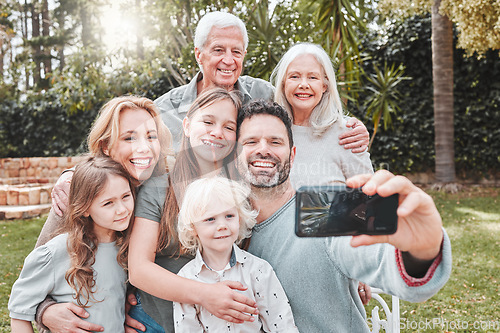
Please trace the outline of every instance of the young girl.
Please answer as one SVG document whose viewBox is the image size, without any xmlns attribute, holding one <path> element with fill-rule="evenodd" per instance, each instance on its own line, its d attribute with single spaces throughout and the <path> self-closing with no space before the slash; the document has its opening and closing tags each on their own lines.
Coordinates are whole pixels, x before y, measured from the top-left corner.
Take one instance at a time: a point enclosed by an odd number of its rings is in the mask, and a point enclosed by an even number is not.
<svg viewBox="0 0 500 333">
<path fill-rule="evenodd" d="M 49 295 L 57 302 L 75 302 L 80 306 L 86 307 L 90 315 L 86 320 L 103 326 L 106 332 L 124 332 L 125 301 L 127 274 L 125 273 L 128 247 L 128 226 L 133 217 L 134 203 L 134 192 L 129 175 L 120 164 L 107 157 L 89 157 L 77 165 L 71 182 L 68 211 L 65 217 L 64 232 L 30 253 L 26 259 L 19 278 L 13 285 L 8 307 L 10 312 L 12 332 L 33 332 L 31 323 L 34 319 L 38 304 Z"/>
<path fill-rule="evenodd" d="M 213 283 L 226 280 L 240 281 L 249 288 L 243 294 L 256 302 L 259 312 L 256 321 L 239 324 L 231 323 L 213 316 L 202 306 L 196 304 L 174 303 L 174 320 L 176 332 L 262 332 L 298 332 L 287 297 L 270 264 L 263 260 L 235 246 L 249 236 L 256 221 L 257 212 L 252 210 L 248 197 L 251 189 L 237 182 L 221 177 L 198 179 L 190 184 L 185 193 L 178 220 L 178 235 L 184 251 L 197 256 L 179 271 L 178 275 L 206 283 Z"/>
<path fill-rule="evenodd" d="M 200 94 L 189 110 L 183 124 L 184 135 L 181 144 L 181 149 L 171 173 L 160 177 L 153 177 L 144 183 L 139 193 L 135 212 L 136 218 L 131 237 L 129 259 L 129 276 L 131 284 L 138 288 L 137 297 L 139 304 L 128 313 L 147 327 L 148 332 L 174 332 L 172 300 L 184 303 L 199 304 L 218 317 L 237 316 L 243 320 L 254 320 L 249 314 L 256 313 L 255 302 L 232 289 L 245 289 L 240 283 L 227 281 L 214 284 L 199 283 L 176 275 L 180 268 L 193 258 L 190 254 L 180 254 L 176 225 L 179 208 L 186 186 L 195 179 L 217 175 L 229 176 L 233 173 L 230 162 L 233 158 L 236 135 L 236 117 L 241 104 L 237 94 L 221 88 L 216 88 Z"/>
</svg>

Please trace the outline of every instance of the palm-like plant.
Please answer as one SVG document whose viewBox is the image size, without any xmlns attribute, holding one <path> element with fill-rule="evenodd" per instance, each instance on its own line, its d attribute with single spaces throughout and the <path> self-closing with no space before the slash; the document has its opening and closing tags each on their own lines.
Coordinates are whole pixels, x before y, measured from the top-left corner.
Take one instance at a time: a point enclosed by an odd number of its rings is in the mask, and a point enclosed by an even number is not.
<svg viewBox="0 0 500 333">
<path fill-rule="evenodd" d="M 382 71 L 378 67 L 374 67 L 375 73 L 368 76 L 367 79 L 369 83 L 366 88 L 371 92 L 365 102 L 366 110 L 366 114 L 368 115 L 372 114 L 372 118 L 374 125 L 373 134 L 369 144 L 368 151 L 370 149 L 377 132 L 381 120 L 383 119 L 385 129 L 392 125 L 392 115 L 396 115 L 400 109 L 398 103 L 400 98 L 400 94 L 397 87 L 400 82 L 409 78 L 404 76 L 404 66 L 401 64 L 397 67 L 393 64 L 389 69 L 386 62 Z"/>
</svg>

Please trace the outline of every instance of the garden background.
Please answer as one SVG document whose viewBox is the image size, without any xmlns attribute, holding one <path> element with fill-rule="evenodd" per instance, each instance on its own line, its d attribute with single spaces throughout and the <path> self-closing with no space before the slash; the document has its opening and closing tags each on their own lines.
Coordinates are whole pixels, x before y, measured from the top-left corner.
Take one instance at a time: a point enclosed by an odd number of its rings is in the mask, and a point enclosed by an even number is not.
<svg viewBox="0 0 500 333">
<path fill-rule="evenodd" d="M 401 0 L 238 1 L 234 0 L 195 1 L 159 0 L 0 0 L 0 158 L 15 157 L 71 156 L 86 152 L 85 137 L 100 107 L 112 97 L 131 93 L 155 99 L 175 86 L 187 83 L 197 71 L 193 50 L 194 29 L 199 18 L 208 11 L 221 9 L 235 13 L 246 22 L 250 39 L 245 62 L 244 74 L 267 79 L 280 57 L 290 46 L 299 41 L 308 41 L 320 44 L 329 52 L 337 69 L 338 83 L 347 111 L 365 123 L 373 139 L 370 151 L 374 165 L 402 174 L 426 173 L 434 177 L 437 161 L 444 156 L 447 164 L 439 164 L 438 181 L 467 184 L 478 183 L 498 184 L 500 169 L 500 0 Z M 446 292 L 437 296 L 439 311 L 432 315 L 416 311 L 424 317 L 449 315 L 448 320 L 462 317 L 465 311 L 471 324 L 475 315 L 486 321 L 499 321 L 498 272 L 498 245 L 500 209 L 497 201 L 498 187 L 480 188 L 467 186 L 458 194 L 435 193 L 458 255 L 455 261 L 456 268 Z M 32 245 L 42 222 L 36 219 L 28 222 L 11 221 L 1 222 L 0 259 L 7 271 L 2 271 L 0 331 L 7 321 L 5 306 L 11 285 Z M 443 85 L 435 83 L 439 77 L 451 81 L 451 99 L 436 93 Z M 445 75 L 434 74 L 432 70 L 449 66 Z M 12 250 L 11 245 L 24 243 L 24 250 Z M 463 293 L 462 288 L 475 293 L 473 298 Z M 439 48 L 448 51 L 448 56 L 440 56 Z M 445 311 L 450 305 L 456 313 Z"/>
</svg>

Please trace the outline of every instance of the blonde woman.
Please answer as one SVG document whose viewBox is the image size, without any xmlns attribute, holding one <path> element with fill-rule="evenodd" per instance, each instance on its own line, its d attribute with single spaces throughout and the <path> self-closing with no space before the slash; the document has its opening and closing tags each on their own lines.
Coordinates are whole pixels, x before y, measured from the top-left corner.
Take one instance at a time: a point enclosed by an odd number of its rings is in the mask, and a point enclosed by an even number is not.
<svg viewBox="0 0 500 333">
<path fill-rule="evenodd" d="M 135 188 L 139 186 L 152 175 L 165 173 L 171 153 L 171 134 L 161 120 L 158 109 L 149 98 L 135 96 L 124 96 L 111 99 L 102 107 L 92 127 L 87 140 L 90 156 L 108 156 L 122 165 L 132 180 Z M 71 303 L 58 303 L 48 300 L 39 305 L 37 312 L 37 322 L 53 332 L 65 332 L 79 328 L 94 331 L 98 331 L 103 327 L 80 319 L 89 316 L 85 310 Z M 63 227 L 64 219 L 56 214 L 52 209 L 38 239 L 36 247 L 44 244 L 56 235 L 55 231 Z M 61 177 L 69 185 L 74 171 L 67 171 Z M 128 318 L 128 324 L 143 330 L 144 326 Z M 136 332 L 127 326 L 127 332 Z"/>
</svg>

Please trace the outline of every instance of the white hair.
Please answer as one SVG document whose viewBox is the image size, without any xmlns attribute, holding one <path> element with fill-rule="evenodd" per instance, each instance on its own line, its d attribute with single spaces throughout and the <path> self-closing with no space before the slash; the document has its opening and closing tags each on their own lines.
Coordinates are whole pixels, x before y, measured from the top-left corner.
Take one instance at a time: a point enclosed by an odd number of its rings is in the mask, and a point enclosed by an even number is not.
<svg viewBox="0 0 500 333">
<path fill-rule="evenodd" d="M 252 208 L 249 199 L 251 193 L 250 188 L 247 184 L 231 180 L 224 177 L 217 176 L 215 177 L 201 178 L 191 183 L 186 189 L 178 216 L 178 222 L 177 227 L 179 240 L 185 252 L 195 254 L 197 249 L 201 247 L 199 240 L 195 235 L 193 223 L 198 221 L 205 214 L 207 210 L 215 205 L 215 203 L 222 203 L 231 207 L 236 207 L 239 217 L 239 233 L 235 244 L 240 244 L 244 239 L 250 236 L 251 230 L 256 223 L 256 219 L 258 212 Z"/>
<path fill-rule="evenodd" d="M 209 35 L 213 27 L 221 28 L 236 27 L 240 29 L 243 39 L 245 51 L 248 46 L 248 36 L 246 27 L 242 20 L 232 14 L 218 11 L 214 11 L 206 14 L 201 18 L 197 26 L 195 31 L 194 46 L 202 51 L 206 43 Z"/>
<path fill-rule="evenodd" d="M 297 43 L 288 50 L 283 56 L 271 74 L 271 81 L 276 88 L 275 93 L 275 101 L 284 107 L 293 119 L 293 114 L 291 106 L 287 100 L 285 95 L 284 86 L 287 70 L 291 62 L 301 55 L 309 54 L 315 57 L 315 58 L 321 66 L 324 74 L 323 81 L 327 88 L 320 101 L 313 110 L 309 119 L 309 123 L 313 129 L 314 134 L 320 136 L 331 126 L 344 115 L 341 100 L 337 88 L 335 73 L 332 63 L 332 61 L 322 47 L 316 44 L 308 43 Z"/>
</svg>

